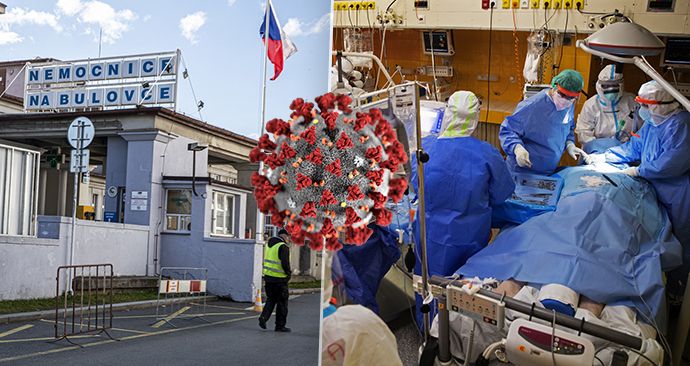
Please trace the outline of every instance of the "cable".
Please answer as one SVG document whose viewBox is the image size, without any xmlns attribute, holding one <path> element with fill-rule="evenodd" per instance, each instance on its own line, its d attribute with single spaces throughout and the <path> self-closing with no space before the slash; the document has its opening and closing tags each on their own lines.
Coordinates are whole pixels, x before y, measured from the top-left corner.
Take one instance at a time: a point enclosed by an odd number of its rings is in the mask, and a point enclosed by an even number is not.
<svg viewBox="0 0 690 366">
<path fill-rule="evenodd" d="M 552 323 L 551 345 L 551 354 L 552 358 L 553 366 L 557 366 L 555 356 L 555 335 L 556 317 L 556 313 L 555 309 L 552 309 L 553 314 Z"/>
<path fill-rule="evenodd" d="M 432 69 L 432 73 L 434 85 L 433 84 L 434 97 L 437 102 L 438 100 L 437 78 L 436 76 L 435 61 L 434 47 L 433 40 L 433 30 L 432 30 L 430 31 L 429 32 L 429 42 L 431 51 Z"/>
<path fill-rule="evenodd" d="M 651 365 L 655 366 L 659 366 L 658 364 L 642 353 L 637 350 L 630 348 L 626 348 L 622 350 L 625 351 L 631 351 L 646 359 Z M 603 347 L 595 351 L 595 358 L 604 365 L 605 365 L 597 356 L 600 352 L 610 347 Z"/>
<path fill-rule="evenodd" d="M 670 345 L 654 319 L 649 317 L 646 313 L 642 311 L 638 311 L 655 329 L 661 341 L 661 345 L 664 349 L 664 351 L 668 354 L 670 359 L 673 359 Z M 636 263 L 637 255 L 632 256 L 633 276 L 635 288 L 639 295 L 640 289 L 638 288 L 636 272 Z M 653 315 L 653 311 L 641 295 L 638 296 L 642 302 L 651 316 Z"/>
<path fill-rule="evenodd" d="M 516 23 L 515 8 L 512 8 L 513 29 L 514 47 L 514 57 L 516 73 L 517 77 L 517 81 L 519 84 L 523 84 L 523 78 L 522 73 L 519 66 L 520 65 L 519 58 L 519 38 L 517 35 L 517 28 Z"/>
<path fill-rule="evenodd" d="M 574 52 L 574 65 L 573 69 L 577 70 L 577 57 L 578 47 L 575 47 Z M 578 34 L 578 30 L 577 25 L 574 25 L 575 32 L 574 37 L 575 42 L 577 42 Z"/>
<path fill-rule="evenodd" d="M 190 75 L 187 71 L 187 78 L 189 82 L 190 88 L 198 110 L 199 116 L 201 121 L 204 122 L 204 120 L 201 112 L 201 108 L 199 106 L 199 102 L 196 96 L 191 78 L 191 73 Z M 186 64 L 185 59 L 182 53 L 180 53 L 181 60 L 183 64 L 185 71 L 189 69 L 188 68 Z M 262 135 L 263 133 L 263 120 L 262 122 Z"/>
<path fill-rule="evenodd" d="M 548 11 L 548 9 L 544 9 L 544 14 L 545 22 L 542 28 L 544 28 L 548 30 L 548 22 L 556 15 L 556 11 L 553 12 L 551 16 L 548 17 L 548 19 L 546 18 Z"/>
<path fill-rule="evenodd" d="M 385 20 L 382 25 L 383 32 L 382 35 L 382 39 L 381 50 L 380 55 L 381 63 L 384 64 L 384 57 L 385 43 L 386 25 Z M 388 12 L 393 5 L 397 2 L 397 0 L 393 0 L 387 7 L 384 13 L 384 17 Z M 380 69 L 378 70 L 375 82 L 375 89 L 377 89 L 380 76 Z"/>
<path fill-rule="evenodd" d="M 492 36 L 493 13 L 495 2 L 492 2 L 492 5 L 490 11 L 489 39 L 488 59 L 487 66 L 487 100 L 486 115 L 484 129 L 484 141 L 488 141 L 488 129 L 490 108 L 491 90 L 490 92 L 491 72 Z"/>
<path fill-rule="evenodd" d="M 564 46 L 563 42 L 561 42 L 560 53 L 558 64 L 554 69 L 553 74 L 555 74 L 555 71 L 560 70 L 561 62 L 562 62 Z M 569 11 L 566 11 L 566 18 L 564 30 L 563 34 L 563 38 L 564 40 L 567 33 L 567 29 L 569 17 Z"/>
<path fill-rule="evenodd" d="M 386 14 L 390 9 L 397 1 L 398 0 L 394 0 L 387 6 L 386 10 Z"/>
<path fill-rule="evenodd" d="M 599 358 L 597 357 L 599 356 L 594 356 L 595 359 L 600 362 L 602 366 L 606 366 L 604 362 Z"/>
<path fill-rule="evenodd" d="M 644 358 L 654 366 L 658 366 L 658 364 L 654 362 L 649 358 L 645 355 L 637 350 L 632 349 L 628 349 L 631 351 L 643 357 Z"/>
</svg>

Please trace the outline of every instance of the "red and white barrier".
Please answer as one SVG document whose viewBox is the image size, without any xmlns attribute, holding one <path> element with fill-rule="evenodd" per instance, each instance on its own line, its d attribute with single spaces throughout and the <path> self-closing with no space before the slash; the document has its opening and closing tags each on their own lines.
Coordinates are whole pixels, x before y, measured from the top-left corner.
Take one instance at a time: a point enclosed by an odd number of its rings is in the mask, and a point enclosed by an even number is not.
<svg viewBox="0 0 690 366">
<path fill-rule="evenodd" d="M 197 294 L 206 292 L 206 280 L 161 280 L 159 287 L 159 294 Z"/>
</svg>

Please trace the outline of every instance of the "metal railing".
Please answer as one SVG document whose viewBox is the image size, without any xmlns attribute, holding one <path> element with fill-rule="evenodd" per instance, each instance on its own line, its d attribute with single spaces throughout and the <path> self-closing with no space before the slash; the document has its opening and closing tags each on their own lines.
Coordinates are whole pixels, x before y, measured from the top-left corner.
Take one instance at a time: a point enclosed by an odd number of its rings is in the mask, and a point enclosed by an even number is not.
<svg viewBox="0 0 690 366">
<path fill-rule="evenodd" d="M 176 327 L 173 323 L 173 319 L 190 318 L 198 318 L 205 321 L 208 272 L 208 268 L 186 267 L 161 267 L 159 277 L 158 290 L 158 294 L 156 306 L 156 315 L 154 327 L 158 327 L 165 324 Z"/>
<path fill-rule="evenodd" d="M 54 335 L 57 341 L 64 339 L 74 344 L 68 337 L 91 332 L 105 333 L 109 338 L 114 339 L 107 331 L 112 328 L 113 318 L 113 277 L 114 273 L 112 264 L 89 264 L 85 265 L 77 265 L 61 266 L 57 268 L 56 285 Z M 64 282 L 64 291 L 61 295 L 61 282 Z"/>
</svg>

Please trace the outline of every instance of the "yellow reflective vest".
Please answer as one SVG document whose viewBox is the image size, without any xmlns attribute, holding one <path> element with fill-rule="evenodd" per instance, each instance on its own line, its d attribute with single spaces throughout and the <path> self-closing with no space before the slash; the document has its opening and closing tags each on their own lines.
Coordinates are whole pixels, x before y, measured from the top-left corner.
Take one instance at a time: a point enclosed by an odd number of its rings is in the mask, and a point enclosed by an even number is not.
<svg viewBox="0 0 690 366">
<path fill-rule="evenodd" d="M 279 251 L 282 246 L 287 244 L 283 242 L 279 242 L 271 247 L 268 246 L 268 243 L 265 244 L 265 248 L 263 266 L 263 275 L 272 277 L 283 278 L 287 278 L 288 274 L 284 272 L 279 256 Z"/>
</svg>

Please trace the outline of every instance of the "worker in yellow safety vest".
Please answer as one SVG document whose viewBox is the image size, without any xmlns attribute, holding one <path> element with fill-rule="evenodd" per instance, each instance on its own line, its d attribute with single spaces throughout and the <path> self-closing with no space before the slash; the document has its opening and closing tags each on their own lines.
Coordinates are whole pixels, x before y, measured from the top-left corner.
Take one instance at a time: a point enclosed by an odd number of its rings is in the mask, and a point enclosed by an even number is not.
<svg viewBox="0 0 690 366">
<path fill-rule="evenodd" d="M 259 318 L 259 325 L 262 329 L 266 329 L 266 323 L 270 318 L 275 307 L 276 311 L 275 332 L 291 332 L 290 328 L 286 327 L 287 316 L 288 312 L 288 299 L 289 295 L 288 282 L 290 278 L 291 271 L 290 266 L 290 252 L 289 247 L 290 237 L 288 233 L 285 229 L 281 229 L 276 237 L 271 237 L 267 242 L 264 249 L 263 276 L 265 284 L 265 291 L 267 298 L 266 303 Z"/>
</svg>

